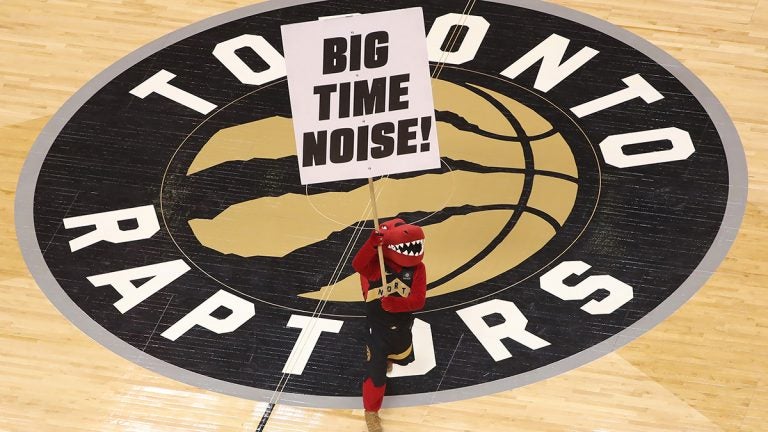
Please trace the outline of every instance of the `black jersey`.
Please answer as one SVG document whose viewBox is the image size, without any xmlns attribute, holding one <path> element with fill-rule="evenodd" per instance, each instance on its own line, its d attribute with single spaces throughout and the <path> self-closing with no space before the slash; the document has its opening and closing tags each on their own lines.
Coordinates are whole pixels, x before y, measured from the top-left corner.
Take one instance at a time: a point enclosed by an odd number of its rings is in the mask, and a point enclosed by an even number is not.
<svg viewBox="0 0 768 432">
<path fill-rule="evenodd" d="M 368 279 L 368 298 L 366 304 L 367 314 L 370 327 L 371 326 L 390 328 L 410 328 L 413 322 L 413 312 L 388 312 L 382 308 L 381 299 L 387 296 L 408 297 L 412 288 L 417 267 L 403 267 L 397 272 L 387 267 L 387 287 L 382 289 L 381 278 L 373 280 Z"/>
</svg>

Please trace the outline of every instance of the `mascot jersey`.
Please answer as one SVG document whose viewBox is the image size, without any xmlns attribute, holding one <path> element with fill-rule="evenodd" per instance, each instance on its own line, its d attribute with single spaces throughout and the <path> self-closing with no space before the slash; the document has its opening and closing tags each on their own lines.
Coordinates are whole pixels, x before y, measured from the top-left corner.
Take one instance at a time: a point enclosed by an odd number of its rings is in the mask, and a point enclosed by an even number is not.
<svg viewBox="0 0 768 432">
<path fill-rule="evenodd" d="M 423 231 L 420 227 L 406 224 L 402 219 L 395 219 L 381 224 L 380 235 L 373 233 L 353 259 L 352 265 L 360 275 L 363 295 L 366 301 L 366 311 L 370 325 L 381 326 L 390 328 L 394 326 L 410 328 L 413 321 L 412 312 L 420 310 L 424 307 L 426 288 L 426 271 L 423 263 L 424 239 Z M 377 245 L 380 241 L 383 246 L 383 252 L 387 274 L 387 286 L 383 288 L 378 260 Z"/>
</svg>

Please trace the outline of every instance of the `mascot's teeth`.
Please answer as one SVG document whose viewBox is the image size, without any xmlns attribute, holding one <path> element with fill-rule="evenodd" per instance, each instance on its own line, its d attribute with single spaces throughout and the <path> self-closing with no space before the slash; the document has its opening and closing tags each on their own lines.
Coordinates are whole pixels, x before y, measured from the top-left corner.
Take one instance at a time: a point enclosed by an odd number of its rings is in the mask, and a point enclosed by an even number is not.
<svg viewBox="0 0 768 432">
<path fill-rule="evenodd" d="M 395 245 L 389 245 L 388 248 L 398 253 L 408 256 L 419 256 L 423 254 L 423 240 L 417 240 L 409 242 L 402 243 Z"/>
</svg>

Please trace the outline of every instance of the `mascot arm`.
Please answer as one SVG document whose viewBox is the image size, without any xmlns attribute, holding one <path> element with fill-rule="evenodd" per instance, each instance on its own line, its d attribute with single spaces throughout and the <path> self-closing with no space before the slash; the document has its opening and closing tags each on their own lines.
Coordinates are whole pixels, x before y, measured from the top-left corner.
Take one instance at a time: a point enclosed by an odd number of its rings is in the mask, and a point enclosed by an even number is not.
<svg viewBox="0 0 768 432">
<path fill-rule="evenodd" d="M 380 236 L 374 232 L 372 232 L 370 237 L 363 245 L 352 260 L 352 265 L 354 269 L 364 277 L 371 280 L 380 279 L 381 275 L 378 266 L 377 246 L 381 241 Z"/>
<path fill-rule="evenodd" d="M 423 309 L 425 303 L 426 291 L 426 272 L 423 264 L 419 264 L 415 272 L 410 293 L 407 297 L 402 297 L 388 296 L 381 299 L 382 307 L 386 311 L 395 313 L 400 312 L 411 312 Z"/>
</svg>

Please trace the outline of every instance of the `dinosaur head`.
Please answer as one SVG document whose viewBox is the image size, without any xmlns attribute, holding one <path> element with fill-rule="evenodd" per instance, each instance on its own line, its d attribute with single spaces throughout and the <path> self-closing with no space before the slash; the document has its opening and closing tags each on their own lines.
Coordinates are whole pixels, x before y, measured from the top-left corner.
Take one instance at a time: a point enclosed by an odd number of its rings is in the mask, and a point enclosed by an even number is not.
<svg viewBox="0 0 768 432">
<path fill-rule="evenodd" d="M 419 226 L 407 224 L 401 219 L 393 219 L 380 224 L 380 231 L 383 235 L 383 252 L 385 260 L 393 262 L 398 265 L 405 267 L 411 267 L 416 265 L 422 261 L 424 250 L 424 232 Z"/>
</svg>

